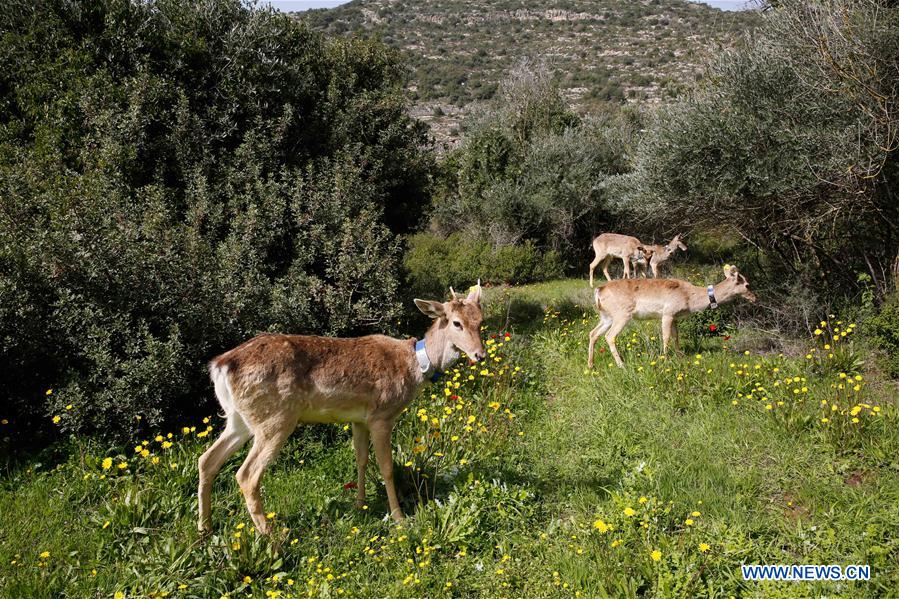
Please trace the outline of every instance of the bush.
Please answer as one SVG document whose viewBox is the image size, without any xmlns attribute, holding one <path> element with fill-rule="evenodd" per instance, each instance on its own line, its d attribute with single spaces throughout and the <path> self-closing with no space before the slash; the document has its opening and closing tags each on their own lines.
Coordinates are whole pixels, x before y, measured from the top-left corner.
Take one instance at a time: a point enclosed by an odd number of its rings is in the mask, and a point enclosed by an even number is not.
<svg viewBox="0 0 899 599">
<path fill-rule="evenodd" d="M 7 366 L 0 375 L 0 387 L 9 398 L 2 415 L 24 436 L 55 414 L 63 431 L 126 435 L 213 410 L 204 364 L 209 358 L 264 330 L 337 334 L 386 329 L 401 311 L 397 296 L 400 264 L 396 234 L 410 230 L 421 211 L 431 162 L 422 128 L 408 117 L 399 89 L 402 74 L 393 52 L 374 42 L 329 41 L 273 10 L 252 10 L 237 0 L 131 2 L 127 0 L 12 2 L 0 14 L 0 250 L 0 355 Z"/>
<path fill-rule="evenodd" d="M 899 378 L 899 294 L 894 293 L 881 307 L 877 314 L 866 321 L 862 325 L 862 330 L 875 346 L 883 352 L 883 365 L 892 378 Z"/>
<path fill-rule="evenodd" d="M 443 297 L 450 285 L 463 290 L 480 278 L 482 283 L 499 284 L 520 284 L 560 277 L 564 269 L 560 255 L 552 250 L 541 254 L 532 242 L 505 246 L 495 249 L 487 242 L 469 239 L 459 232 L 444 238 L 433 234 L 421 233 L 408 238 L 408 249 L 404 262 L 410 289 L 416 296 L 433 297 Z"/>
</svg>

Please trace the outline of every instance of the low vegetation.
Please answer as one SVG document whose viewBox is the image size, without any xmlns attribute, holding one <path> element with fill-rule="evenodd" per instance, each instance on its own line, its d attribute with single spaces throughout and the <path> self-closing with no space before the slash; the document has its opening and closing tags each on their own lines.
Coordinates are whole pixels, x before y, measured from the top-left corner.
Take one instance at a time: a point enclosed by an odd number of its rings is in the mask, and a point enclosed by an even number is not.
<svg viewBox="0 0 899 599">
<path fill-rule="evenodd" d="M 759 350 L 760 333 L 731 327 L 727 308 L 710 314 L 722 319 L 683 327 L 684 355 L 658 356 L 658 322 L 630 326 L 618 341 L 628 366 L 621 370 L 602 352 L 595 371 L 585 372 L 585 338 L 595 319 L 583 279 L 492 291 L 487 298 L 487 361 L 477 365 L 460 364 L 435 385 L 425 387 L 398 423 L 396 461 L 408 519 L 399 526 L 385 520 L 386 499 L 374 465 L 369 477 L 370 504 L 363 511 L 353 508 L 355 469 L 349 429 L 339 426 L 300 429 L 263 482 L 276 533 L 268 540 L 253 531 L 233 476 L 245 450 L 229 463 L 216 485 L 214 535 L 202 540 L 195 531 L 195 461 L 221 425 L 217 416 L 112 447 L 73 437 L 66 453 L 49 453 L 7 472 L 0 490 L 0 586 L 12 596 L 200 597 L 441 596 L 719 596 L 757 594 L 876 597 L 899 585 L 896 472 L 899 443 L 894 387 L 871 370 L 858 325 L 824 313 L 813 335 L 793 347 Z M 871 582 L 807 584 L 742 582 L 741 563 L 807 563 L 870 564 Z"/>
<path fill-rule="evenodd" d="M 552 251 L 545 252 L 538 250 L 533 241 L 517 245 L 508 245 L 497 248 L 488 242 L 476 242 L 458 233 L 444 237 L 432 234 L 421 233 L 409 237 L 404 262 L 411 293 L 416 297 L 442 297 L 448 281 L 465 281 L 470 278 L 470 273 L 478 273 L 479 279 L 488 284 L 523 283 L 559 278 L 565 270 L 561 255 Z"/>
</svg>

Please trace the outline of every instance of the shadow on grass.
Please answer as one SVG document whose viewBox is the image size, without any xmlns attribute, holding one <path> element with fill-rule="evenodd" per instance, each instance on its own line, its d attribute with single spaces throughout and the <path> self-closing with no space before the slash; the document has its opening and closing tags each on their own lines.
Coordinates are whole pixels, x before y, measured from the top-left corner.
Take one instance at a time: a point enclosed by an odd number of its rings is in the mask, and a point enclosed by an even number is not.
<svg viewBox="0 0 899 599">
<path fill-rule="evenodd" d="M 534 299 L 512 295 L 502 304 L 495 303 L 490 308 L 489 315 L 486 319 L 486 324 L 490 329 L 501 330 L 513 330 L 520 335 L 529 335 L 558 326 L 558 319 L 573 321 L 581 319 L 585 312 L 591 319 L 594 315 L 593 309 L 569 298 L 564 298 L 553 302 L 547 306 Z M 548 310 L 558 318 L 545 319 Z"/>
</svg>

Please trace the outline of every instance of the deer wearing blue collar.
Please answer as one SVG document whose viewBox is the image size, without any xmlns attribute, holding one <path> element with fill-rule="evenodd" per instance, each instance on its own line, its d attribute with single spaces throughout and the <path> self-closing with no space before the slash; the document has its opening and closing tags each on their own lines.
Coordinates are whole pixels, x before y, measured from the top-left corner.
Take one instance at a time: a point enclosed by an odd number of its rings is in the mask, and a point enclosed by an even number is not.
<svg viewBox="0 0 899 599">
<path fill-rule="evenodd" d="M 595 306 L 600 315 L 600 323 L 589 333 L 588 368 L 594 368 L 594 347 L 600 335 L 604 334 L 611 353 L 619 367 L 623 367 L 623 363 L 614 340 L 632 318 L 643 319 L 661 319 L 663 351 L 666 354 L 670 338 L 678 345 L 676 320 L 686 314 L 707 309 L 714 309 L 741 296 L 754 304 L 758 298 L 749 288 L 748 282 L 735 266 L 724 265 L 725 278 L 722 282 L 705 287 L 697 286 L 685 281 L 676 279 L 624 279 L 609 282 L 594 291 Z"/>
<path fill-rule="evenodd" d="M 365 504 L 365 474 L 371 442 L 386 489 L 390 514 L 397 521 L 403 517 L 394 484 L 391 436 L 394 425 L 419 388 L 434 373 L 444 370 L 463 353 L 476 362 L 486 355 L 480 334 L 483 317 L 480 303 L 481 287 L 479 281 L 463 299 L 451 290 L 451 301 L 444 302 L 414 299 L 417 308 L 434 320 L 421 341 L 376 335 L 353 338 L 342 338 L 264 333 L 211 360 L 208 370 L 227 423 L 222 434 L 199 459 L 198 527 L 201 532 L 211 531 L 211 493 L 214 480 L 225 462 L 253 436 L 253 445 L 236 476 L 255 527 L 264 535 L 270 532 L 260 493 L 261 475 L 299 424 L 351 422 L 357 467 L 357 507 Z"/>
</svg>

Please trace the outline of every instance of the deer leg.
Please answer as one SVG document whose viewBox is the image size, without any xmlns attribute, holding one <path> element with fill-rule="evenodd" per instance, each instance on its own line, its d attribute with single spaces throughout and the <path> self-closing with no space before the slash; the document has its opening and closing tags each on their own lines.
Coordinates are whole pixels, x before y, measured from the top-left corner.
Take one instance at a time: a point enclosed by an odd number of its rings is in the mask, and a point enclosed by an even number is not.
<svg viewBox="0 0 899 599">
<path fill-rule="evenodd" d="M 385 484 L 391 516 L 396 521 L 401 521 L 404 517 L 398 501 L 394 483 L 394 472 L 392 455 L 391 436 L 394 422 L 371 423 L 369 427 L 376 456 L 380 471 Z"/>
<path fill-rule="evenodd" d="M 630 318 L 626 318 L 618 321 L 614 321 L 609 329 L 606 333 L 605 337 L 611 352 L 618 366 L 623 368 L 623 363 L 618 352 L 615 342 L 617 336 L 626 325 Z"/>
<path fill-rule="evenodd" d="M 629 257 L 622 258 L 624 273 L 622 277 L 626 279 L 631 277 L 630 262 Z"/>
<path fill-rule="evenodd" d="M 650 266 L 652 270 L 653 276 L 653 278 L 658 278 L 658 264 L 653 262 L 650 262 Z"/>
<path fill-rule="evenodd" d="M 203 454 L 198 461 L 199 480 L 198 491 L 198 531 L 203 532 L 211 531 L 211 494 L 213 483 L 223 464 L 237 451 L 243 446 L 250 437 L 251 433 L 240 415 L 233 411 L 227 417 L 225 429 L 219 437 Z"/>
<path fill-rule="evenodd" d="M 260 490 L 261 478 L 266 468 L 275 458 L 286 440 L 294 429 L 292 423 L 283 422 L 267 423 L 263 429 L 255 431 L 254 443 L 246 459 L 238 471 L 236 478 L 246 501 L 248 510 L 256 528 L 263 534 L 269 534 L 270 528 L 264 510 Z"/>
<path fill-rule="evenodd" d="M 670 336 L 671 338 L 672 325 L 674 321 L 673 316 L 667 315 L 663 315 L 661 325 L 662 323 L 662 330 L 663 354 L 667 354 L 667 352 Z"/>
<path fill-rule="evenodd" d="M 601 260 L 600 256 L 598 254 L 590 264 L 589 273 L 590 286 L 594 288 L 594 271 L 596 267 L 600 264 Z"/>
<path fill-rule="evenodd" d="M 361 509 L 365 502 L 366 497 L 365 484 L 365 474 L 369 456 L 369 446 L 370 436 L 368 428 L 364 424 L 355 423 L 352 425 L 353 437 L 353 444 L 355 451 L 357 470 L 357 490 L 356 507 Z"/>
<path fill-rule="evenodd" d="M 608 267 L 611 261 L 611 256 L 606 256 L 602 262 L 602 269 L 605 277 L 608 282 L 612 280 L 608 270 Z"/>
<path fill-rule="evenodd" d="M 674 347 L 677 352 L 681 352 L 681 348 L 679 342 L 679 333 L 676 319 L 674 319 L 671 326 L 671 334 Z"/>
<path fill-rule="evenodd" d="M 604 314 L 601 314 L 601 322 L 589 333 L 588 364 L 588 368 L 591 369 L 594 367 L 594 347 L 600 335 L 602 335 L 612 325 L 612 319 Z"/>
</svg>

